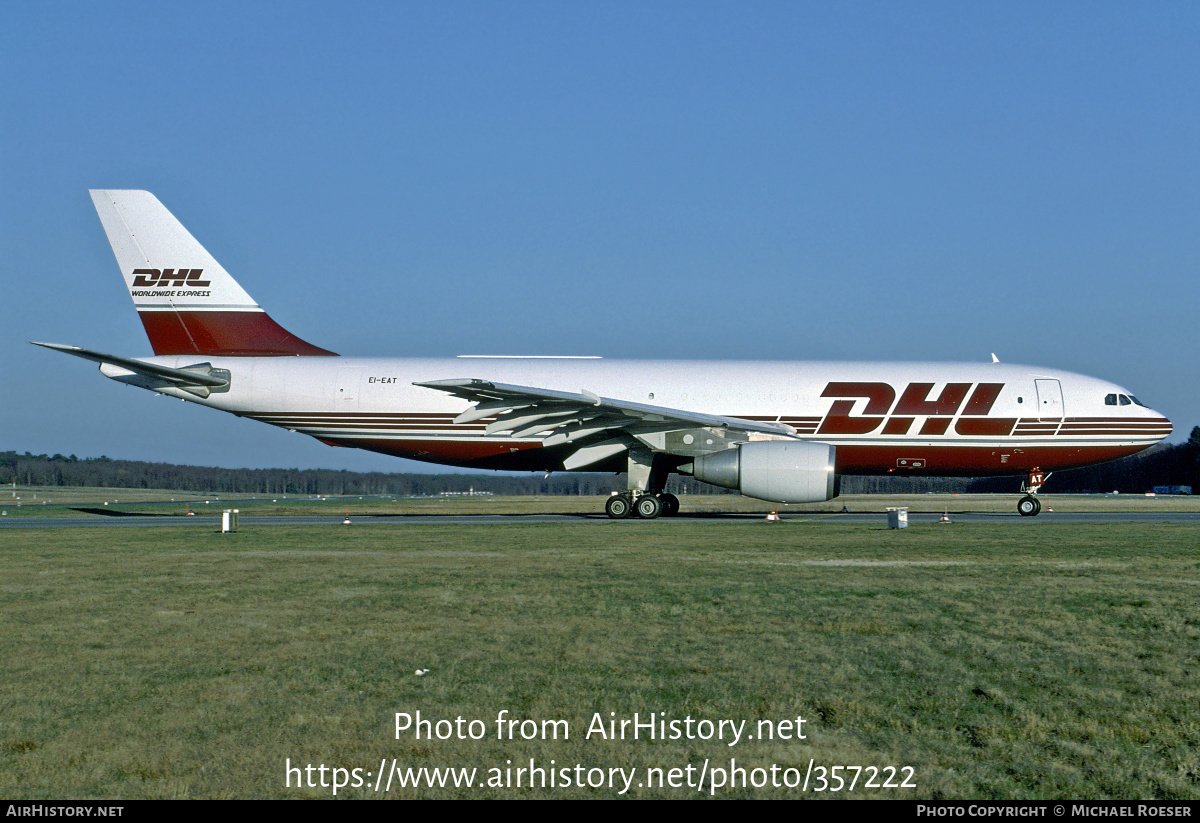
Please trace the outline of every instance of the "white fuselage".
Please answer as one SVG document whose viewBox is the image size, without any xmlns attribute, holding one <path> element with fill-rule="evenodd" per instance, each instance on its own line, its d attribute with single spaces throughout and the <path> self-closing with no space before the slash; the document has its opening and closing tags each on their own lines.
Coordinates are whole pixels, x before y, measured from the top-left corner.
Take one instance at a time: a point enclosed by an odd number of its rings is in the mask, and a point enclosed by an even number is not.
<svg viewBox="0 0 1200 823">
<path fill-rule="evenodd" d="M 563 358 L 482 358 L 404 359 L 329 357 L 244 357 L 193 355 L 144 358 L 149 362 L 180 369 L 203 362 L 230 372 L 229 389 L 202 399 L 173 388 L 161 392 L 307 434 L 330 443 L 432 462 L 481 468 L 561 469 L 562 453 L 543 446 L 539 435 L 515 439 L 502 432 L 485 434 L 487 419 L 459 425 L 451 421 L 469 405 L 466 401 L 413 383 L 465 377 L 568 392 L 587 392 L 631 402 L 791 425 L 801 437 L 837 446 L 839 474 L 999 475 L 1077 467 L 1133 453 L 1166 438 L 1172 427 L 1162 415 L 1131 400 L 1129 391 L 1106 381 L 1059 370 L 998 363 L 785 362 L 777 361 L 634 361 Z"/>
</svg>

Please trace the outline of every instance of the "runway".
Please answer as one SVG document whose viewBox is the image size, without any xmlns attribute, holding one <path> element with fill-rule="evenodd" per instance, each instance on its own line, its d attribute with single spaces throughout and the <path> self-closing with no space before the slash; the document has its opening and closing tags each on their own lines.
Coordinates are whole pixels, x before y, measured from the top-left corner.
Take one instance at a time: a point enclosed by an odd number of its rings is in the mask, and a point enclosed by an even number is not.
<svg viewBox="0 0 1200 823">
<path fill-rule="evenodd" d="M 351 526 L 458 525 L 572 523 L 589 523 L 619 526 L 627 523 L 649 528 L 666 527 L 679 522 L 708 522 L 716 524 L 765 522 L 762 513 L 687 513 L 673 517 L 641 522 L 635 518 L 614 521 L 603 514 L 459 515 L 351 515 Z M 1160 523 L 1200 523 L 1200 512 L 1113 512 L 1063 513 L 1043 511 L 1038 517 L 1023 517 L 1015 513 L 950 513 L 950 524 L 1005 523 L 1019 528 L 1051 524 Z M 0 517 L 0 528 L 16 529 L 202 526 L 220 530 L 221 516 L 133 516 L 51 517 Z M 887 528 L 887 515 L 883 512 L 859 512 L 855 513 L 787 513 L 780 516 L 779 523 L 816 523 L 871 525 Z M 296 525 L 307 526 L 344 526 L 342 515 L 257 516 L 242 514 L 239 528 L 244 530 L 258 526 Z M 942 516 L 938 513 L 910 513 L 908 517 L 909 524 L 937 524 Z"/>
</svg>

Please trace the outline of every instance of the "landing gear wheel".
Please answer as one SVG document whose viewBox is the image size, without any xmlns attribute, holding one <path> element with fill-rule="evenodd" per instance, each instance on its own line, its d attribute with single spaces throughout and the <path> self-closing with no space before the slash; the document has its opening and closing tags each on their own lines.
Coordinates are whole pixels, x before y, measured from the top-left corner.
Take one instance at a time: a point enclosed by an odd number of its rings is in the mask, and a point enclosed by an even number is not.
<svg viewBox="0 0 1200 823">
<path fill-rule="evenodd" d="M 678 514 L 680 507 L 679 499 L 675 495 L 668 493 L 664 493 L 658 496 L 662 504 L 662 516 L 671 517 Z"/>
<path fill-rule="evenodd" d="M 657 518 L 663 509 L 663 505 L 656 496 L 650 494 L 646 494 L 639 497 L 636 502 L 634 508 L 638 517 L 644 519 L 652 519 Z"/>
<path fill-rule="evenodd" d="M 1017 510 L 1020 515 L 1028 517 L 1037 515 L 1041 509 L 1040 501 L 1035 497 L 1027 495 L 1018 500 Z"/>
<path fill-rule="evenodd" d="M 622 495 L 612 495 L 606 502 L 605 507 L 605 511 L 608 517 L 615 519 L 628 518 L 631 514 L 631 506 L 628 498 Z"/>
</svg>

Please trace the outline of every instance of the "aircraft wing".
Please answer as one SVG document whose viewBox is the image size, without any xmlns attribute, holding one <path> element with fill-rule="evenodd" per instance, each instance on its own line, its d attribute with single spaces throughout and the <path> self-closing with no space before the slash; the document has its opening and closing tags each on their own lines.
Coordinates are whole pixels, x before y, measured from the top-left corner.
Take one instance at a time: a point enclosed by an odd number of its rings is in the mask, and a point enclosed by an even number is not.
<svg viewBox="0 0 1200 823">
<path fill-rule="evenodd" d="M 212 391 L 227 391 L 230 383 L 229 371 L 213 369 L 210 363 L 201 363 L 181 369 L 172 368 L 129 358 L 120 357 L 68 345 L 38 342 L 32 344 L 72 355 L 101 364 L 101 370 L 108 376 L 148 388 L 176 388 L 206 398 Z"/>
<path fill-rule="evenodd" d="M 576 393 L 498 383 L 477 379 L 452 379 L 415 383 L 415 385 L 446 392 L 475 404 L 454 419 L 456 425 L 494 417 L 484 430 L 489 434 L 509 431 L 512 438 L 548 434 L 542 441 L 545 446 L 600 440 L 584 445 L 563 461 L 568 470 L 585 467 L 635 446 L 637 441 L 649 444 L 665 444 L 664 434 L 687 430 L 720 430 L 794 437 L 797 430 L 782 423 L 705 414 L 602 397 L 587 391 Z M 700 447 L 677 452 L 697 453 L 709 450 Z"/>
</svg>

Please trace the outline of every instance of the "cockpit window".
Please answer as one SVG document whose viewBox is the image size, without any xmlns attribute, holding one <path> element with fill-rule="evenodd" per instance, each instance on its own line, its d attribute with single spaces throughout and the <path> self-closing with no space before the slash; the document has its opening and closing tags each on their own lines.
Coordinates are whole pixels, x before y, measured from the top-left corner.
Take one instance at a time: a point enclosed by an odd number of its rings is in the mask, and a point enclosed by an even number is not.
<svg viewBox="0 0 1200 823">
<path fill-rule="evenodd" d="M 1122 406 L 1134 404 L 1144 407 L 1147 407 L 1137 397 L 1130 395 L 1112 393 L 1105 396 L 1105 405 L 1113 406 L 1120 405 Z"/>
</svg>

